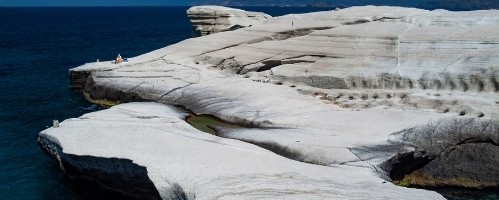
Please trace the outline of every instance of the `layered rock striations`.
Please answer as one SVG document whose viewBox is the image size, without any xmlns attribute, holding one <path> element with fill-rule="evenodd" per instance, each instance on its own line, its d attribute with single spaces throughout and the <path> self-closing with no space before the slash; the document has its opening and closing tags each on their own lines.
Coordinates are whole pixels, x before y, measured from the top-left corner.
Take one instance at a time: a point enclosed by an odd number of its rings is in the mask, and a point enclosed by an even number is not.
<svg viewBox="0 0 499 200">
<path fill-rule="evenodd" d="M 272 17 L 264 13 L 256 12 L 250 12 L 238 9 L 224 7 L 218 6 L 196 6 L 191 8 L 186 12 L 192 24 L 194 36 L 202 36 L 225 31 L 235 30 L 241 28 L 264 23 L 266 21 Z"/>
<path fill-rule="evenodd" d="M 59 128 L 51 128 L 42 132 L 40 136 L 43 145 L 64 147 L 53 153 L 58 158 L 61 168 L 71 175 L 74 173 L 67 168 L 103 170 L 102 176 L 94 176 L 98 181 L 110 173 L 118 174 L 124 177 L 100 182 L 104 186 L 113 188 L 117 182 L 124 181 L 128 192 L 135 192 L 139 199 L 251 199 L 263 197 L 285 199 L 345 199 L 379 198 L 440 199 L 439 195 L 433 192 L 396 187 L 373 175 L 368 168 L 356 167 L 328 167 L 298 162 L 282 157 L 259 147 L 240 141 L 222 138 L 198 131 L 184 121 L 186 113 L 176 108 L 155 103 L 131 103 L 116 106 L 110 109 L 84 115 L 78 118 L 64 121 Z M 145 177 L 154 183 L 154 188 L 145 181 L 141 188 L 131 187 Z M 129 164 L 139 169 L 148 168 L 144 173 L 139 170 L 129 171 Z M 144 174 L 128 181 L 126 177 L 135 176 L 132 172 Z M 134 162 L 123 160 L 118 163 L 116 158 L 126 158 Z M 90 154 L 94 160 L 84 160 Z M 88 172 L 85 176 L 94 175 Z"/>
<path fill-rule="evenodd" d="M 146 103 L 126 104 L 61 123 L 61 127 L 45 130 L 39 140 L 58 144 L 64 154 L 126 159 L 147 169 L 148 176 L 162 198 L 208 198 L 238 198 L 273 197 L 280 194 L 284 198 L 377 198 L 399 199 L 401 190 L 411 199 L 435 199 L 442 198 L 434 193 L 397 187 L 388 181 L 401 180 L 417 186 L 497 187 L 497 171 L 493 167 L 496 163 L 499 110 L 499 11 L 450 12 L 441 10 L 431 11 L 407 8 L 365 6 L 334 11 L 285 16 L 270 19 L 264 24 L 187 40 L 131 59 L 128 63 L 116 65 L 109 62 L 90 63 L 71 70 L 75 78 L 71 85 L 84 88 L 89 98 L 114 102 L 149 101 L 178 106 L 197 114 L 208 114 L 248 128 L 213 127 L 217 132 L 216 136 L 207 135 L 192 128 L 183 119 L 187 114 L 169 107 Z M 95 142 L 117 143 L 114 147 L 85 146 Z M 83 82 L 81 74 L 90 74 Z"/>
</svg>

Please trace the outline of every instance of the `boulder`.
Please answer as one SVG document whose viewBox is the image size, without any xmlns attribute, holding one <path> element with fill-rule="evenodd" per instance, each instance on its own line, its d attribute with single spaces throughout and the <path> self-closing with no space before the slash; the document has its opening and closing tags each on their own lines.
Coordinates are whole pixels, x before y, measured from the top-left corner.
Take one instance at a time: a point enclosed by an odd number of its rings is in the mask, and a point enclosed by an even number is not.
<svg viewBox="0 0 499 200">
<path fill-rule="evenodd" d="M 403 146 L 399 149 L 410 149 L 409 151 L 397 152 L 395 156 L 382 164 L 382 167 L 388 171 L 393 179 L 401 180 L 408 184 L 415 186 L 431 187 L 452 186 L 475 188 L 498 188 L 499 172 L 496 168 L 499 164 L 499 124 L 495 121 L 475 119 L 471 118 L 447 119 L 422 126 L 414 127 L 394 134 L 390 142 L 394 145 Z M 408 163 L 420 162 L 419 167 L 411 168 L 406 168 L 417 165 Z"/>
</svg>

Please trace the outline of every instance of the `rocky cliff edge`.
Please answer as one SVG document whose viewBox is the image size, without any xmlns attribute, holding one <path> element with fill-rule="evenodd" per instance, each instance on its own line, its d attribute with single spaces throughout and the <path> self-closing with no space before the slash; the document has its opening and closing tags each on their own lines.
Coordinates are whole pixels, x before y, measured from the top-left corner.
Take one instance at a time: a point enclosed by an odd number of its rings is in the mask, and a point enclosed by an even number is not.
<svg viewBox="0 0 499 200">
<path fill-rule="evenodd" d="M 442 10 L 430 11 L 407 8 L 365 6 L 334 11 L 285 16 L 270 19 L 264 24 L 187 40 L 131 59 L 129 63 L 116 65 L 110 62 L 90 63 L 71 70 L 73 87 L 82 87 L 89 99 L 120 103 L 136 101 L 148 101 L 177 106 L 177 108 L 152 103 L 136 103 L 119 105 L 107 110 L 64 121 L 59 128 L 51 128 L 40 133 L 40 145 L 66 169 L 75 166 L 79 169 L 104 169 L 119 176 L 130 171 L 97 162 L 67 162 L 64 155 L 86 156 L 123 159 L 131 171 L 147 172 L 145 183 L 152 182 L 154 187 L 137 188 L 166 199 L 191 199 L 279 197 L 294 199 L 331 198 L 367 199 L 442 199 L 440 195 L 432 192 L 395 186 L 391 181 L 401 181 L 418 186 L 455 186 L 475 188 L 496 187 L 499 174 L 495 168 L 498 154 L 499 84 L 499 11 L 450 12 Z M 184 121 L 186 113 L 209 114 L 245 128 L 212 127 L 218 132 L 216 136 L 199 132 Z M 109 183 L 94 177 L 99 183 Z"/>
</svg>

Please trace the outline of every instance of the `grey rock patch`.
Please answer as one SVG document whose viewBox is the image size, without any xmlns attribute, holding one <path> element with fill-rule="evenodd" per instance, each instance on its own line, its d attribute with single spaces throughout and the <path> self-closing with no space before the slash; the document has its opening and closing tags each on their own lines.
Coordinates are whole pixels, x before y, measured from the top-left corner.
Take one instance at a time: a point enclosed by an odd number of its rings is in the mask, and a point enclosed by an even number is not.
<svg viewBox="0 0 499 200">
<path fill-rule="evenodd" d="M 495 168 L 499 163 L 497 155 L 499 148 L 499 125 L 497 121 L 489 120 L 480 120 L 476 118 L 456 118 L 454 119 L 448 119 L 422 126 L 419 126 L 402 131 L 393 135 L 394 137 L 390 142 L 397 146 L 404 146 L 397 151 L 390 150 L 396 154 L 387 161 L 380 164 L 381 168 L 388 172 L 392 179 L 397 180 L 405 180 L 410 181 L 412 185 L 427 186 L 453 186 L 477 188 L 490 187 L 498 187 L 499 174 Z"/>
</svg>

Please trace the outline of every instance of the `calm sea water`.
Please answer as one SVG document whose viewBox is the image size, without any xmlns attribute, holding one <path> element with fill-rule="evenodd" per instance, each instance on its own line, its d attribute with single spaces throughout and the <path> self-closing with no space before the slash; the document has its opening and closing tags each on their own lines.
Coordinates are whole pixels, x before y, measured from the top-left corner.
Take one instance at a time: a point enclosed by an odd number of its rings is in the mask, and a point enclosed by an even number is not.
<svg viewBox="0 0 499 200">
<path fill-rule="evenodd" d="M 55 163 L 42 153 L 35 142 L 39 132 L 51 125 L 53 119 L 63 120 L 68 118 L 77 117 L 85 113 L 97 110 L 98 108 L 84 101 L 80 92 L 72 91 L 68 88 L 68 69 L 97 60 L 111 60 L 119 53 L 126 57 L 133 57 L 172 44 L 191 37 L 191 27 L 186 15 L 187 7 L 107 7 L 61 8 L 0 8 L 0 184 L 0 200 L 26 199 L 97 199 L 93 191 L 83 190 L 68 181 L 60 171 Z M 301 13 L 319 10 L 315 8 L 246 8 L 244 9 L 266 12 L 274 16 L 292 13 Z"/>
</svg>

